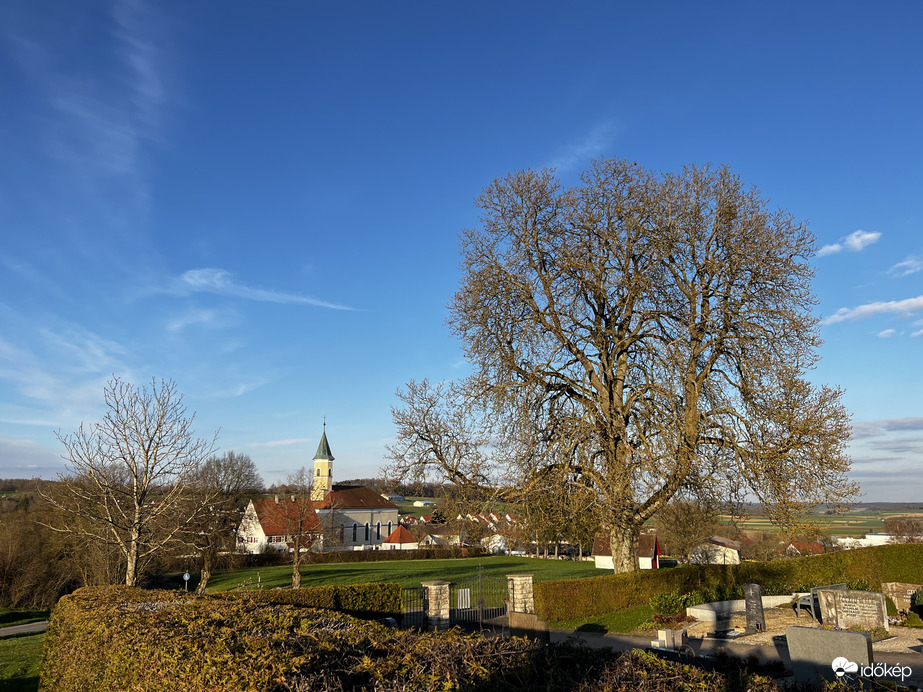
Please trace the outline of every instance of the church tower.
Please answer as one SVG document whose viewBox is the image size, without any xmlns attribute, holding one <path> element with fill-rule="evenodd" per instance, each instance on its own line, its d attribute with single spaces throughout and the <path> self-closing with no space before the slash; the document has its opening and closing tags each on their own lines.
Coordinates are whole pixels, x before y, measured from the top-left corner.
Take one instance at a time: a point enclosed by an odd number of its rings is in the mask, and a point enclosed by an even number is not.
<svg viewBox="0 0 923 692">
<path fill-rule="evenodd" d="M 332 467 L 334 459 L 328 442 L 326 436 L 326 425 L 324 422 L 324 430 L 314 458 L 314 475 L 311 496 L 311 501 L 323 501 L 328 492 L 332 490 L 333 480 L 332 471 Z"/>
</svg>

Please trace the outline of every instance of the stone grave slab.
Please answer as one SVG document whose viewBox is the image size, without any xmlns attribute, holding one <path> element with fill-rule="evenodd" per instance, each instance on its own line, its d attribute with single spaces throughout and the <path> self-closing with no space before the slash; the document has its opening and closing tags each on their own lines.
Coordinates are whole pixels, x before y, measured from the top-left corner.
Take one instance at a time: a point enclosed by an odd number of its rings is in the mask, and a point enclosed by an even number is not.
<svg viewBox="0 0 923 692">
<path fill-rule="evenodd" d="M 860 667 L 874 663 L 871 638 L 865 633 L 828 630 L 808 627 L 791 626 L 786 628 L 786 639 L 794 677 L 796 682 L 815 682 L 820 678 L 831 680 L 838 679 L 832 663 L 837 659 L 844 658 L 849 662 L 856 664 Z"/>
<path fill-rule="evenodd" d="M 913 605 L 913 595 L 923 587 L 919 584 L 897 582 L 888 582 L 881 585 L 883 594 L 891 598 L 899 611 L 904 611 L 909 612 Z"/>
<path fill-rule="evenodd" d="M 762 601 L 761 588 L 759 584 L 752 583 L 745 585 L 746 633 L 764 632 L 766 628 L 765 618 Z"/>
<path fill-rule="evenodd" d="M 890 632 L 888 620 L 885 596 L 881 593 L 853 590 L 819 590 L 818 595 L 822 621 L 826 625 L 837 627 L 844 630 L 857 626 L 867 630 L 882 628 Z"/>
</svg>

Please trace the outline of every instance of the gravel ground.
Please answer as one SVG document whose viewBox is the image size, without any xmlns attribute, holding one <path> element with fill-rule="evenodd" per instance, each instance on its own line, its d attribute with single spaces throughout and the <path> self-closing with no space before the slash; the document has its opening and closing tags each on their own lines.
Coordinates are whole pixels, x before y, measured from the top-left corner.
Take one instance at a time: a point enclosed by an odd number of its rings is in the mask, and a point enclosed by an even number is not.
<svg viewBox="0 0 923 692">
<path fill-rule="evenodd" d="M 767 628 L 766 632 L 742 636 L 733 641 L 740 643 L 767 644 L 772 642 L 772 637 L 785 634 L 786 627 L 794 625 L 809 627 L 818 627 L 817 623 L 807 614 L 797 617 L 790 606 L 765 609 L 764 614 Z M 893 638 L 873 643 L 873 651 L 923 654 L 923 628 L 911 628 L 892 625 L 890 629 Z M 710 631 L 735 629 L 744 632 L 746 625 L 746 617 L 744 612 L 730 614 L 730 618 L 725 618 L 716 622 L 700 622 L 690 625 L 687 629 L 689 636 L 703 637 Z"/>
</svg>

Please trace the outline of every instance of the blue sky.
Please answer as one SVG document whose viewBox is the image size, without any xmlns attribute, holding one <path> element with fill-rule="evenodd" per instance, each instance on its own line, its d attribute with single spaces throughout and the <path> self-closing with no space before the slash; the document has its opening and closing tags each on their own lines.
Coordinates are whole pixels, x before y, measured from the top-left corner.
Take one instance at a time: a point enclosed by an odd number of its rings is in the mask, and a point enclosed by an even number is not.
<svg viewBox="0 0 923 692">
<path fill-rule="evenodd" d="M 101 417 L 103 385 L 113 373 L 140 384 L 160 376 L 176 380 L 203 436 L 220 427 L 220 447 L 250 454 L 270 484 L 313 457 L 325 415 L 339 479 L 376 475 L 393 432 L 390 413 L 395 390 L 410 378 L 444 379 L 467 373 L 460 349 L 445 326 L 446 305 L 458 283 L 458 232 L 479 222 L 473 199 L 491 179 L 521 168 L 553 166 L 568 183 L 596 156 L 624 156 L 657 170 L 677 170 L 685 163 L 727 163 L 777 205 L 808 221 L 823 249 L 814 262 L 824 345 L 814 380 L 842 386 L 854 421 L 854 474 L 869 500 L 910 501 L 922 497 L 923 411 L 920 352 L 923 345 L 923 93 L 921 89 L 923 5 L 917 2 L 711 3 L 434 3 L 184 2 L 11 0 L 0 12 L 0 477 L 52 477 L 63 467 L 54 433 Z"/>
</svg>

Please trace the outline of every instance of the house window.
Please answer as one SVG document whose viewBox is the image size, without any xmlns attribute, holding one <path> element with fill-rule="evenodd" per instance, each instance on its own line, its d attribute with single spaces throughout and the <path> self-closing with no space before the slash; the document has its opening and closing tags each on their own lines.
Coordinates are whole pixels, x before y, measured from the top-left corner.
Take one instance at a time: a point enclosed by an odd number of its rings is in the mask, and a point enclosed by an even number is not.
<svg viewBox="0 0 923 692">
<path fill-rule="evenodd" d="M 376 540 L 381 540 L 381 523 L 379 520 L 376 525 Z"/>
<path fill-rule="evenodd" d="M 369 541 L 370 537 L 370 527 L 369 523 L 365 523 L 364 527 L 365 529 L 365 537 L 364 539 L 366 543 Z"/>
<path fill-rule="evenodd" d="M 358 524 L 356 523 L 355 522 L 352 531 L 352 541 L 354 544 L 357 543 L 357 534 Z"/>
<path fill-rule="evenodd" d="M 393 522 L 389 521 L 387 527 L 387 535 L 390 536 L 393 530 L 392 529 L 392 523 Z"/>
</svg>

